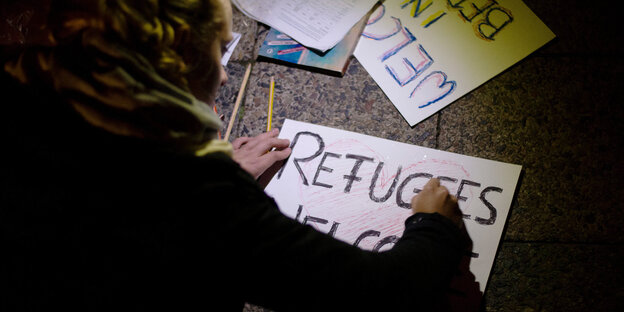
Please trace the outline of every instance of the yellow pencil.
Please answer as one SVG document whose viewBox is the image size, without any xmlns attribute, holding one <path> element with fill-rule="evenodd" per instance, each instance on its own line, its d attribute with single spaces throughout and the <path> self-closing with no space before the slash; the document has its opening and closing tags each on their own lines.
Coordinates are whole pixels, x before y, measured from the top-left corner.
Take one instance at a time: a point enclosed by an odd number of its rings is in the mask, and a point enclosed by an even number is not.
<svg viewBox="0 0 624 312">
<path fill-rule="evenodd" d="M 273 77 L 271 77 L 270 84 L 269 101 L 267 119 L 267 132 L 271 130 L 272 118 L 273 105 L 274 91 L 274 87 L 275 83 Z"/>
</svg>

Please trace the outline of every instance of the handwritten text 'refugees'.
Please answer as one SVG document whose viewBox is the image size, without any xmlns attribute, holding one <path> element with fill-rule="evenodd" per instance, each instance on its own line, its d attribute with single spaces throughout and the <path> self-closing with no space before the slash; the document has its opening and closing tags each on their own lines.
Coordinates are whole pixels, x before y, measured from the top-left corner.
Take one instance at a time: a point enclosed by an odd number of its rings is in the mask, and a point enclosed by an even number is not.
<svg viewBox="0 0 624 312">
<path fill-rule="evenodd" d="M 311 132 L 303 131 L 297 133 L 293 138 L 290 146 L 294 153 L 296 145 L 302 136 L 312 137 L 317 144 L 317 150 L 310 155 L 302 157 L 292 157 L 292 161 L 299 174 L 302 183 L 306 186 L 315 186 L 325 188 L 331 188 L 335 186 L 320 181 L 321 174 L 325 176 L 333 173 L 334 169 L 325 164 L 328 158 L 340 159 L 344 155 L 325 151 L 325 143 L 321 135 Z M 377 166 L 370 180 L 368 196 L 373 202 L 382 203 L 388 201 L 393 195 L 398 207 L 410 209 L 411 195 L 406 202 L 406 187 L 413 181 L 417 179 L 432 179 L 435 175 L 425 172 L 412 173 L 406 176 L 402 176 L 403 167 L 399 164 L 391 185 L 383 195 L 379 197 L 380 190 L 376 191 L 380 175 L 385 165 L 384 161 L 380 161 Z M 479 201 L 489 210 L 489 216 L 472 216 L 464 213 L 464 219 L 471 219 L 481 225 L 491 225 L 496 222 L 497 210 L 487 197 L 490 192 L 502 193 L 503 189 L 496 186 L 483 186 L 479 182 L 447 176 L 437 176 L 437 178 L 446 183 L 458 183 L 457 191 L 455 195 L 459 202 L 464 202 L 468 199 L 463 193 L 469 187 L 475 187 L 480 189 Z M 343 191 L 346 195 L 350 192 L 354 183 L 362 181 L 364 177 L 358 176 L 361 166 L 365 163 L 374 163 L 375 159 L 369 156 L 346 153 L 343 158 L 355 161 L 348 175 L 342 175 L 346 182 Z M 314 176 L 311 181 L 302 168 L 300 164 L 310 162 L 318 157 L 322 157 L 316 169 Z M 290 158 L 277 174 L 278 180 L 290 162 Z M 411 193 L 416 194 L 422 190 L 413 188 Z"/>
</svg>

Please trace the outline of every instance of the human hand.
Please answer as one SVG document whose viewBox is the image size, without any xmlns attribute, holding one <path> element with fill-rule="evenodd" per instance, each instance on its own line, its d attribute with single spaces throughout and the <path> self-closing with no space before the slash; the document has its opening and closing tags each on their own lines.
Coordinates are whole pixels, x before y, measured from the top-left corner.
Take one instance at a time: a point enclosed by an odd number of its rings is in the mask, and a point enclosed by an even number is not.
<svg viewBox="0 0 624 312">
<path fill-rule="evenodd" d="M 274 129 L 270 131 L 254 137 L 241 137 L 236 139 L 232 142 L 233 150 L 233 158 L 239 165 L 256 179 L 276 162 L 287 158 L 291 152 L 289 139 L 278 139 L 279 129 Z"/>
<path fill-rule="evenodd" d="M 434 213 L 436 212 L 448 218 L 461 229 L 463 227 L 462 214 L 459 208 L 456 196 L 450 195 L 447 188 L 440 185 L 439 179 L 433 178 L 423 187 L 422 191 L 412 198 L 411 205 L 413 213 L 421 212 L 426 213 Z"/>
</svg>

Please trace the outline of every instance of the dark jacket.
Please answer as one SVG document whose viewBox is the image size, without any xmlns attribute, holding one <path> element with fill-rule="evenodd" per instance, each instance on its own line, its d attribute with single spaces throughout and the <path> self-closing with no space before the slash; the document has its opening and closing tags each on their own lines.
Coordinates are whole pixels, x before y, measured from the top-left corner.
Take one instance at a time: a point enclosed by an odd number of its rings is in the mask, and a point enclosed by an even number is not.
<svg viewBox="0 0 624 312">
<path fill-rule="evenodd" d="M 193 310 L 216 311 L 240 311 L 245 301 L 280 311 L 417 310 L 438 309 L 447 285 L 459 262 L 462 247 L 458 229 L 447 219 L 436 214 L 418 214 L 407 219 L 405 233 L 390 251 L 378 253 L 365 251 L 327 236 L 282 215 L 274 202 L 251 177 L 226 155 L 219 153 L 200 158 L 177 153 L 146 141 L 112 135 L 86 124 L 54 93 L 22 86 L 2 73 L 1 129 L 3 146 L 1 166 L 0 225 L 0 310 L 7 311 L 108 311 L 115 310 L 176 311 Z"/>
</svg>

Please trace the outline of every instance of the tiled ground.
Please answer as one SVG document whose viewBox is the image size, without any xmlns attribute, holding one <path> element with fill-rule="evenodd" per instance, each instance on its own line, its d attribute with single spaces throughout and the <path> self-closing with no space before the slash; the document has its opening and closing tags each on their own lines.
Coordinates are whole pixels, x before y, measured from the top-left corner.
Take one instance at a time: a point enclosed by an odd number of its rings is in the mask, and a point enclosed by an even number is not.
<svg viewBox="0 0 624 312">
<path fill-rule="evenodd" d="M 531 9 L 557 34 L 558 38 L 524 60 L 418 125 L 411 129 L 361 65 L 354 59 L 343 79 L 255 60 L 256 51 L 268 29 L 235 10 L 235 31 L 244 34 L 227 68 L 230 80 L 218 99 L 227 124 L 246 66 L 252 64 L 252 74 L 231 137 L 259 134 L 265 127 L 269 77 L 276 77 L 274 127 L 280 127 L 285 117 L 462 154 L 523 165 L 523 172 L 485 296 L 483 309 L 487 311 L 624 311 L 624 224 L 623 186 L 624 164 L 621 160 L 624 111 L 622 98 L 624 58 L 619 11 L 604 4 L 560 0 L 552 1 L 524 0 Z M 261 307 L 247 306 L 246 311 L 263 311 Z"/>
</svg>

